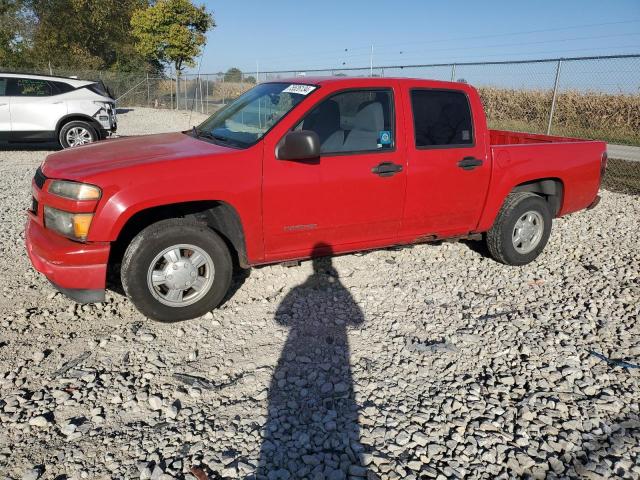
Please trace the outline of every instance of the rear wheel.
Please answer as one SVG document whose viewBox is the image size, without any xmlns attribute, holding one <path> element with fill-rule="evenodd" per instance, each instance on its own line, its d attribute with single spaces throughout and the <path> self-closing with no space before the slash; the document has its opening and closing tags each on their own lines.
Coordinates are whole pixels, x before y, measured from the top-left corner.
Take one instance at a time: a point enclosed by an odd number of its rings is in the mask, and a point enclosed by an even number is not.
<svg viewBox="0 0 640 480">
<path fill-rule="evenodd" d="M 178 321 L 198 317 L 218 306 L 229 289 L 233 267 L 229 251 L 223 240 L 206 225 L 189 220 L 179 219 L 172 219 L 158 222 L 146 228 L 135 237 L 127 249 L 122 262 L 121 277 L 123 288 L 138 310 L 149 318 L 165 322 Z"/>
<path fill-rule="evenodd" d="M 90 123 L 83 121 L 76 120 L 67 123 L 60 128 L 59 137 L 59 143 L 64 148 L 68 148 L 83 145 L 97 141 L 99 138 L 97 131 Z"/>
<path fill-rule="evenodd" d="M 524 265 L 529 263 L 539 256 L 546 244 L 550 235 L 552 223 L 552 217 L 546 201 L 541 197 L 535 194 L 527 192 L 516 192 L 509 195 L 505 201 L 492 228 L 487 232 L 486 241 L 488 249 L 494 259 L 508 265 Z"/>
</svg>

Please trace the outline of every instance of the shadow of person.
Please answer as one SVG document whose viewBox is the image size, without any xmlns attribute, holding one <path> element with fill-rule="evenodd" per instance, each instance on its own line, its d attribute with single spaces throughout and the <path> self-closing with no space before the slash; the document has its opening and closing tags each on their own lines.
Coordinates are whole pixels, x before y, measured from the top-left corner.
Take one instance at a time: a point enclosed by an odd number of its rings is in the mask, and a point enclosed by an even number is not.
<svg viewBox="0 0 640 480">
<path fill-rule="evenodd" d="M 360 469 L 360 455 L 364 448 L 360 445 L 359 411 L 354 396 L 347 328 L 364 323 L 364 315 L 349 292 L 341 283 L 330 258 L 317 258 L 332 253 L 329 245 L 317 244 L 313 252 L 313 273 L 304 283 L 292 289 L 281 303 L 275 315 L 276 322 L 289 328 L 289 333 L 271 380 L 268 398 L 268 419 L 264 429 L 258 469 L 258 473 L 270 479 L 289 478 L 321 478 L 346 479 L 349 470 Z"/>
</svg>

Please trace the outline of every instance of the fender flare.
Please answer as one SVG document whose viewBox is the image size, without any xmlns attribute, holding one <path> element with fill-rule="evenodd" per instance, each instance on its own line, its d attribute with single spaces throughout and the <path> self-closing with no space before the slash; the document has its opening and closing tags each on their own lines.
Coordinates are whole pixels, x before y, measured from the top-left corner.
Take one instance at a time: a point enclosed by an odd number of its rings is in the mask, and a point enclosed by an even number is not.
<svg viewBox="0 0 640 480">
<path fill-rule="evenodd" d="M 56 133 L 56 137 L 58 136 L 63 125 L 71 121 L 79 120 L 80 121 L 85 121 L 91 124 L 95 128 L 97 133 L 100 135 L 100 133 L 103 129 L 102 125 L 94 118 L 88 115 L 79 113 L 72 113 L 64 116 L 59 119 L 56 125 L 55 131 Z"/>
</svg>

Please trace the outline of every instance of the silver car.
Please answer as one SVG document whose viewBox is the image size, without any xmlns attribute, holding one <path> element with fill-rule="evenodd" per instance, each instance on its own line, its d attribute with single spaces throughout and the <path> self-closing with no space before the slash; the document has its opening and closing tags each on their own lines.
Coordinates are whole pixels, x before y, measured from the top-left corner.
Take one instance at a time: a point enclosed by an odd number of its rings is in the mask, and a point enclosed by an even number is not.
<svg viewBox="0 0 640 480">
<path fill-rule="evenodd" d="M 90 143 L 105 138 L 116 131 L 117 125 L 115 101 L 101 82 L 88 81 L 62 77 L 6 73 L 0 72 L 0 144 L 27 142 L 57 142 L 64 148 Z"/>
</svg>

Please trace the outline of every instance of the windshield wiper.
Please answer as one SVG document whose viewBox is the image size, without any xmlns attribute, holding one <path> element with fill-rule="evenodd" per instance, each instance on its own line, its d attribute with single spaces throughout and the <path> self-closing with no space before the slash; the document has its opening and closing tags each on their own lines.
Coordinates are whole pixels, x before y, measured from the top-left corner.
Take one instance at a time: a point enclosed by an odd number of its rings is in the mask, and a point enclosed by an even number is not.
<svg viewBox="0 0 640 480">
<path fill-rule="evenodd" d="M 199 137 L 208 138 L 228 145 L 232 145 L 244 148 L 247 146 L 242 142 L 219 134 L 200 130 L 202 131 L 198 131 Z"/>
</svg>

